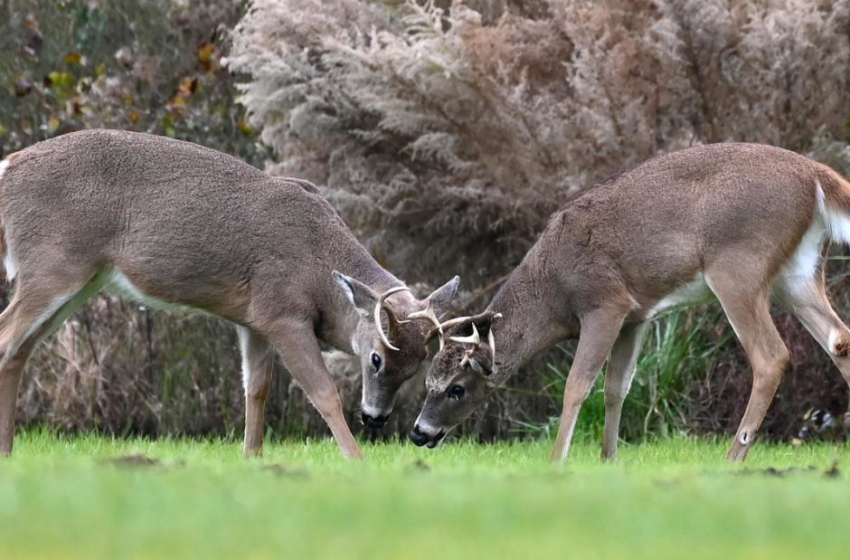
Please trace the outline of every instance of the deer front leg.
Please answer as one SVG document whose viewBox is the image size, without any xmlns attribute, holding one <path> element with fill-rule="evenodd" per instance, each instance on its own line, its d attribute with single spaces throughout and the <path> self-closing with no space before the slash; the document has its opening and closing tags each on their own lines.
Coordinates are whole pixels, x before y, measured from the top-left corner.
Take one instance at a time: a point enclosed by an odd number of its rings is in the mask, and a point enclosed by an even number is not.
<svg viewBox="0 0 850 560">
<path fill-rule="evenodd" d="M 320 348 L 311 324 L 298 322 L 280 325 L 267 334 L 268 339 L 278 351 L 286 367 L 305 392 L 308 398 L 325 420 L 344 455 L 349 458 L 362 459 L 363 455 L 344 418 L 342 404 L 333 381 L 322 360 Z"/>
<path fill-rule="evenodd" d="M 581 319 L 581 332 L 577 352 L 567 380 L 564 396 L 563 410 L 561 415 L 556 443 L 550 458 L 551 462 L 559 462 L 566 459 L 580 409 L 589 392 L 617 337 L 628 309 L 618 308 L 597 309 Z"/>
<path fill-rule="evenodd" d="M 274 369 L 274 349 L 263 336 L 246 327 L 237 327 L 242 357 L 242 369 L 245 394 L 245 427 L 244 454 L 247 457 L 262 455 L 265 421 L 264 414 L 267 398 L 270 392 Z"/>
<path fill-rule="evenodd" d="M 602 460 L 612 460 L 616 457 L 622 409 L 624 400 L 629 391 L 635 372 L 637 362 L 646 331 L 646 323 L 624 326 L 614 344 L 609 361 L 605 379 L 605 420 L 602 453 Z"/>
</svg>

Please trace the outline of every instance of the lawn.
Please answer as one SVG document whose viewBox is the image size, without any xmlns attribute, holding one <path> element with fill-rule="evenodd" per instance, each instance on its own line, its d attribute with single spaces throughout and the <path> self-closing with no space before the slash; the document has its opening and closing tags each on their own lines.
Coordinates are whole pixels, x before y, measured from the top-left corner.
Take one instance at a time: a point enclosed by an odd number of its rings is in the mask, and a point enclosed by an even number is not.
<svg viewBox="0 0 850 560">
<path fill-rule="evenodd" d="M 359 464 L 343 460 L 330 440 L 271 444 L 262 460 L 242 460 L 237 442 L 116 440 L 99 437 L 63 437 L 35 431 L 18 437 L 15 457 L 0 462 L 0 558 L 86 559 L 101 558 L 240 558 L 449 559 L 538 558 L 753 558 L 846 557 L 850 548 L 850 446 L 822 444 L 798 447 L 758 445 L 744 467 L 724 463 L 726 442 L 680 439 L 624 447 L 616 465 L 599 464 L 597 444 L 578 442 L 567 466 L 548 466 L 549 441 L 491 445 L 455 442 L 431 451 L 404 444 L 365 444 L 366 461 Z M 836 460 L 841 472 L 829 471 Z"/>
</svg>

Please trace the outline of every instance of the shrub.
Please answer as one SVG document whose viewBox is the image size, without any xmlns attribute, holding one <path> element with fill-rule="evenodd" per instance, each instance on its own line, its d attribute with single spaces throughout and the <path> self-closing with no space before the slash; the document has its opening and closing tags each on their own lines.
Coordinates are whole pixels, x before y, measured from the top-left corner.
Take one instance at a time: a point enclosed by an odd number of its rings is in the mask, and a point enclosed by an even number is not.
<svg viewBox="0 0 850 560">
<path fill-rule="evenodd" d="M 521 2 L 471 2 L 319 0 L 254 0 L 234 32 L 228 66 L 249 76 L 242 102 L 274 155 L 273 172 L 301 176 L 326 186 L 328 195 L 371 248 L 392 268 L 416 279 L 437 281 L 449 273 L 462 272 L 468 285 L 478 285 L 511 269 L 533 242 L 553 210 L 571 193 L 659 153 L 698 143 L 737 140 L 771 143 L 806 152 L 817 132 L 843 140 L 850 102 L 847 78 L 850 73 L 850 6 L 845 2 L 782 3 L 753 0 L 732 3 L 721 0 L 560 0 Z"/>
</svg>

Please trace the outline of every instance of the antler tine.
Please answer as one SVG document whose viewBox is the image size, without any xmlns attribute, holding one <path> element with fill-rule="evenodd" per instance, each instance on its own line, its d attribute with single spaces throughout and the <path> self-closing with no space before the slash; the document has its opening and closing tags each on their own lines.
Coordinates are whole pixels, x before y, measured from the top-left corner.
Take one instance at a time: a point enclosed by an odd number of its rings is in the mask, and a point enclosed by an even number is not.
<svg viewBox="0 0 850 560">
<path fill-rule="evenodd" d="M 441 323 L 441 329 L 446 329 L 456 325 L 465 322 L 473 317 L 468 316 L 460 317 L 452 319 L 446 321 Z"/>
<path fill-rule="evenodd" d="M 388 290 L 379 296 L 374 311 L 374 319 L 380 338 L 387 348 L 394 351 L 399 351 L 400 349 L 391 343 L 383 329 L 381 321 L 381 311 L 385 304 L 386 299 L 390 296 L 401 291 L 410 291 L 410 288 L 406 286 L 397 286 Z"/>
<path fill-rule="evenodd" d="M 492 325 L 488 332 L 488 343 L 491 349 L 491 371 L 496 371 L 496 357 L 495 342 L 493 330 Z"/>
<path fill-rule="evenodd" d="M 460 364 L 461 367 L 464 367 L 469 361 L 474 351 L 474 348 L 465 352 Z"/>
<path fill-rule="evenodd" d="M 443 333 L 442 326 L 433 308 L 429 305 L 429 306 L 422 310 L 411 313 L 407 316 L 408 320 L 417 319 L 424 319 L 429 321 L 434 324 L 435 328 L 442 334 Z"/>
<path fill-rule="evenodd" d="M 449 340 L 460 343 L 465 343 L 472 344 L 476 346 L 480 345 L 481 341 L 479 333 L 474 323 L 472 323 L 472 327 L 473 333 L 471 336 L 463 337 L 450 337 Z"/>
<path fill-rule="evenodd" d="M 444 349 L 444 333 L 440 322 L 433 307 L 433 303 L 429 300 L 428 300 L 426 308 L 422 310 L 412 313 L 407 316 L 408 320 L 423 319 L 430 321 L 434 325 L 439 337 L 440 350 Z"/>
</svg>

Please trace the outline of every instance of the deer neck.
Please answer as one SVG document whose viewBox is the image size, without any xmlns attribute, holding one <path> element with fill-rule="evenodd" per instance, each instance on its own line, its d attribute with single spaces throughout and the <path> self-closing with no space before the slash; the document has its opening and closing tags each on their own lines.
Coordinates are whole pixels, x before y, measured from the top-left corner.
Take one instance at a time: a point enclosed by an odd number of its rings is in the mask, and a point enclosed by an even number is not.
<svg viewBox="0 0 850 560">
<path fill-rule="evenodd" d="M 501 385 L 526 362 L 536 354 L 571 335 L 575 329 L 568 310 L 552 278 L 543 272 L 535 270 L 524 262 L 511 275 L 488 306 L 488 310 L 502 314 L 502 319 L 494 323 L 493 332 L 496 350 L 495 358 L 494 385 Z"/>
</svg>

